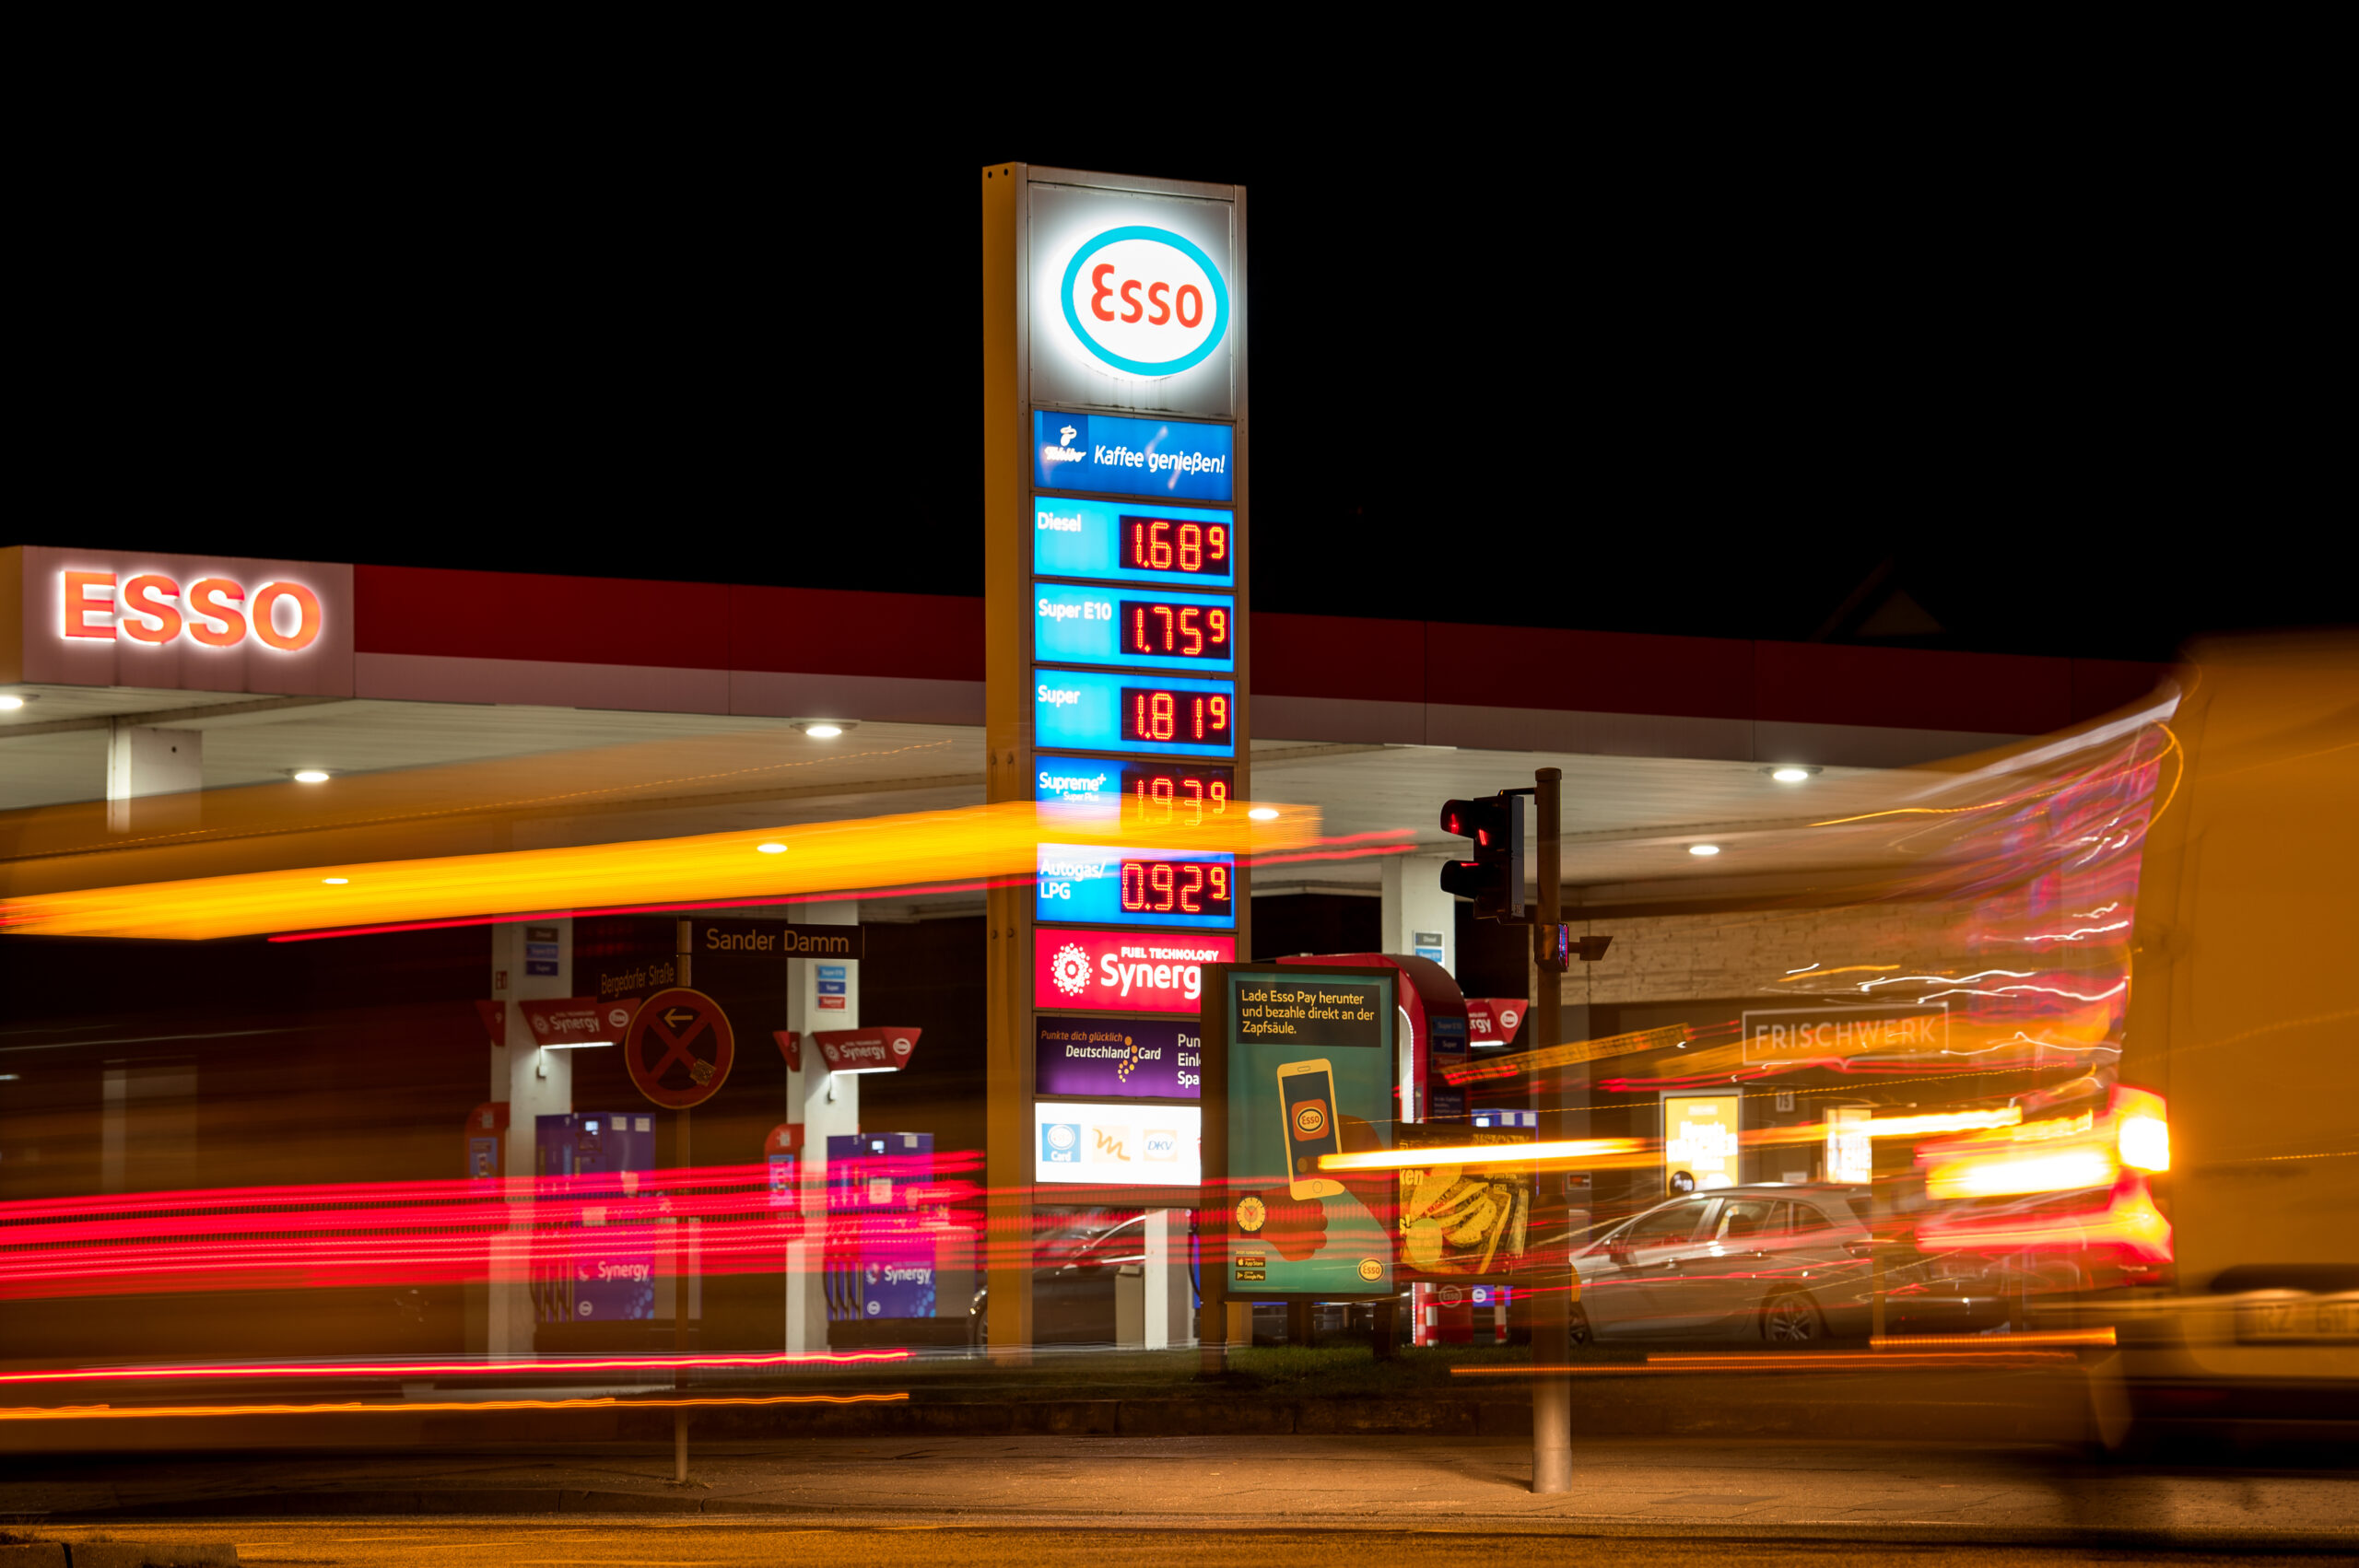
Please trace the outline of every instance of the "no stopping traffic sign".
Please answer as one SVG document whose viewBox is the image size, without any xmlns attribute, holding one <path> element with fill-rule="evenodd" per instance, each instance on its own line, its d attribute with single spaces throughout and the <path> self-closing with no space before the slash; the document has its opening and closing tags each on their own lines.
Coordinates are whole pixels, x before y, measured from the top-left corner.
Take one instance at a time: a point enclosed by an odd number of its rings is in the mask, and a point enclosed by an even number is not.
<svg viewBox="0 0 2359 1568">
<path fill-rule="evenodd" d="M 648 997 L 632 1018 L 623 1039 L 626 1064 L 633 1082 L 651 1102 L 664 1108 L 687 1109 L 708 1101 L 725 1082 L 734 1061 L 734 1034 L 723 1011 L 712 998 L 698 990 L 676 987 Z"/>
</svg>

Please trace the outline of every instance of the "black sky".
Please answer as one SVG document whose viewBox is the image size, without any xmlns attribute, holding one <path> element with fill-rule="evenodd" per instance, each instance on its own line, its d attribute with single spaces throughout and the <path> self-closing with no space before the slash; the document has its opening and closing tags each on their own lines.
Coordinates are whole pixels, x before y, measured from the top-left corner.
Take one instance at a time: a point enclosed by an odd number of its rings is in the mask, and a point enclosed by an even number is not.
<svg viewBox="0 0 2359 1568">
<path fill-rule="evenodd" d="M 1172 118 L 1113 129 L 1043 112 L 1010 121 L 963 99 L 846 115 L 847 99 L 662 116 L 611 99 L 559 113 L 309 118 L 220 108 L 93 153 L 94 179 L 61 184 L 44 239 L 56 345 L 25 448 L 58 481 L 6 531 L 27 542 L 959 593 L 980 591 L 976 176 L 1004 159 L 1244 182 L 1250 191 L 1256 604 L 1267 609 L 1789 638 L 1892 636 L 1926 645 L 2160 659 L 2199 630 L 2348 620 L 2341 589 L 2318 565 L 2349 505 L 2308 486 L 2330 427 L 2299 365 L 2322 296 L 2324 217 L 2193 136 L 2125 136 L 2090 118 L 1872 117 L 1773 102 L 1719 117 L 1495 111 L 1473 91 L 1417 126 L 1315 93 L 1224 140 Z M 891 442 L 890 484 L 845 483 L 842 452 Z"/>
</svg>

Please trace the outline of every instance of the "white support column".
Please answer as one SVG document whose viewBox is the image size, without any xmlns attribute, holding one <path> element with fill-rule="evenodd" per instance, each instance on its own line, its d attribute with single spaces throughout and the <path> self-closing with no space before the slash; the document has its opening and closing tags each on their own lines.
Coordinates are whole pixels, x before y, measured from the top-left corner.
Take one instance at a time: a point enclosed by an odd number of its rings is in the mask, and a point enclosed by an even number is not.
<svg viewBox="0 0 2359 1568">
<path fill-rule="evenodd" d="M 1414 955 L 1439 947 L 1441 966 L 1454 976 L 1457 958 L 1455 933 L 1457 900 L 1439 888 L 1439 872 L 1450 856 L 1401 856 L 1385 860 L 1381 870 L 1382 898 L 1380 952 Z"/>
<path fill-rule="evenodd" d="M 1144 1348 L 1156 1349 L 1186 1346 L 1195 1342 L 1194 1289 L 1191 1282 L 1187 1211 L 1164 1209 L 1148 1211 L 1144 1223 Z"/>
<path fill-rule="evenodd" d="M 785 1348 L 792 1352 L 822 1352 L 828 1348 L 827 1309 L 823 1277 L 827 1220 L 827 1140 L 860 1131 L 859 1075 L 830 1073 L 810 1036 L 817 1032 L 860 1027 L 859 963 L 855 960 L 795 958 L 788 961 L 788 1026 L 802 1037 L 800 1071 L 789 1071 L 786 1116 L 804 1127 L 800 1170 L 800 1205 L 806 1239 L 787 1246 Z M 860 905 L 847 901 L 805 906 L 796 911 L 797 924 L 857 925 Z M 842 970 L 842 991 L 821 989 L 837 984 L 832 975 Z"/>
<path fill-rule="evenodd" d="M 127 833 L 133 829 L 133 801 L 163 796 L 185 796 L 176 810 L 158 802 L 168 815 L 155 815 L 156 807 L 140 812 L 140 826 L 194 825 L 202 784 L 203 731 L 128 725 L 118 722 L 110 727 L 106 782 L 110 832 Z"/>
<path fill-rule="evenodd" d="M 491 1356 L 522 1357 L 533 1352 L 534 1320 L 529 1286 L 530 1180 L 535 1173 L 537 1116 L 569 1114 L 572 1109 L 572 1052 L 540 1049 L 519 1005 L 523 1000 L 561 999 L 572 995 L 572 934 L 570 919 L 493 925 L 491 971 L 494 998 L 506 1005 L 505 1044 L 490 1047 L 490 1099 L 506 1102 L 511 1109 L 505 1153 L 513 1219 L 507 1236 L 494 1239 L 484 1347 Z"/>
</svg>

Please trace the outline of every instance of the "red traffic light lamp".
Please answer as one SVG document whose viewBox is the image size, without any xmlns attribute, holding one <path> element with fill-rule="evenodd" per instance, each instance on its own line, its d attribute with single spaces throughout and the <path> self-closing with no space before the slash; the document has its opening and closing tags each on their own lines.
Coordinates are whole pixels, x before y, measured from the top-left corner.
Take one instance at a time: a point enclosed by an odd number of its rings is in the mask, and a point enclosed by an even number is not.
<svg viewBox="0 0 2359 1568">
<path fill-rule="evenodd" d="M 1439 873 L 1443 891 L 1473 900 L 1476 917 L 1519 923 L 1524 921 L 1525 833 L 1519 795 L 1530 791 L 1513 790 L 1484 800 L 1448 800 L 1440 811 L 1440 825 L 1446 832 L 1472 839 L 1475 859 L 1446 863 Z"/>
</svg>

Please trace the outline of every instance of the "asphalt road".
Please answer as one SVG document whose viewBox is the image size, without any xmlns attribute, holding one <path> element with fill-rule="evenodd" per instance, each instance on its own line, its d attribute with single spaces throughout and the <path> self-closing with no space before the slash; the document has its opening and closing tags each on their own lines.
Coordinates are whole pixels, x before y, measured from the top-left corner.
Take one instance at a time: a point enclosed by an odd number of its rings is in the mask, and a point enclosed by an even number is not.
<svg viewBox="0 0 2359 1568">
<path fill-rule="evenodd" d="M 2072 1562 L 2168 1565 L 2298 1563 L 2313 1568 L 2322 1557 L 2244 1556 L 2044 1547 L 1775 1541 L 1735 1536 L 1677 1538 L 1498 1531 L 982 1528 L 911 1525 L 835 1527 L 718 1521 L 536 1523 L 493 1517 L 415 1524 L 386 1522 L 117 1527 L 107 1533 L 115 1540 L 232 1539 L 242 1563 L 415 1568 L 485 1562 L 502 1568 L 559 1568 L 563 1565 L 640 1564 L 705 1568 L 804 1563 L 839 1565 L 907 1558 L 934 1568 L 1103 1568 L 1109 1562 L 1145 1562 L 1159 1568 L 1369 1568 L 1399 1562 L 1423 1568 L 1497 1568 L 1504 1562 L 1545 1562 L 1553 1568 L 1627 1568 L 1636 1555 L 1653 1568 L 1727 1568 L 1738 1562 L 1804 1567 L 1897 1562 L 1919 1568 L 2055 1568 Z M 74 1540 L 92 1532 L 57 1529 L 42 1533 Z"/>
</svg>

